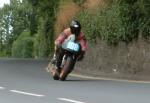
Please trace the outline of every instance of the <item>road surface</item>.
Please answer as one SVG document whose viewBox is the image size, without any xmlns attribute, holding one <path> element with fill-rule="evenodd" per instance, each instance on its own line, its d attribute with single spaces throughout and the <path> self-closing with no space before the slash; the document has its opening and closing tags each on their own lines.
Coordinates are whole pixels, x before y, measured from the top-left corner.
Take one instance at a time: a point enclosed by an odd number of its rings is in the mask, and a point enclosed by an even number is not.
<svg viewBox="0 0 150 103">
<path fill-rule="evenodd" d="M 140 83 L 124 82 L 120 81 L 104 80 L 90 79 L 68 76 L 67 81 L 61 82 L 63 81 L 54 81 L 51 77 L 46 71 L 45 69 L 47 65 L 48 62 L 43 60 L 34 60 L 30 59 L 26 60 L 20 59 L 0 59 L 0 103 L 150 103 L 150 84 L 148 83 Z"/>
</svg>

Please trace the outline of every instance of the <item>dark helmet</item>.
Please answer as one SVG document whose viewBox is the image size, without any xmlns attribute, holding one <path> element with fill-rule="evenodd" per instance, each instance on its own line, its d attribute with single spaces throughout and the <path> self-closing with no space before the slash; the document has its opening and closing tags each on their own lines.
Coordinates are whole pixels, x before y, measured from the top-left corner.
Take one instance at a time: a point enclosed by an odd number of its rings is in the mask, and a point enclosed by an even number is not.
<svg viewBox="0 0 150 103">
<path fill-rule="evenodd" d="M 81 30 L 81 26 L 79 22 L 75 20 L 73 20 L 70 25 L 71 33 L 74 34 L 76 35 L 74 36 L 78 36 L 80 34 Z"/>
</svg>

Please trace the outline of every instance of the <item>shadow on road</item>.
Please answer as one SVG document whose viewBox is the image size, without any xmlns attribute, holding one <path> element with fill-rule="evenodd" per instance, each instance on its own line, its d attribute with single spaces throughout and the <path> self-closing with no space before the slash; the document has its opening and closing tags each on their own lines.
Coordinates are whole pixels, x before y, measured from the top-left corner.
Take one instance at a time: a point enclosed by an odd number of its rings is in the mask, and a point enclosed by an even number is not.
<svg viewBox="0 0 150 103">
<path fill-rule="evenodd" d="M 105 80 L 98 80 L 94 79 L 96 80 L 92 79 L 69 79 L 64 82 L 101 82 Z"/>
</svg>

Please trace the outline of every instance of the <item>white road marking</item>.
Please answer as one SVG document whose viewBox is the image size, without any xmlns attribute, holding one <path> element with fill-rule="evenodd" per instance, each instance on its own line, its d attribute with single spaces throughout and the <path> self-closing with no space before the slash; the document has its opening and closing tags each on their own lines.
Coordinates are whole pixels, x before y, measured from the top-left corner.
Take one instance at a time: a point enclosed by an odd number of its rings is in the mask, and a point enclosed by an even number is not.
<svg viewBox="0 0 150 103">
<path fill-rule="evenodd" d="M 0 87 L 0 90 L 4 90 L 6 88 L 4 87 Z"/>
<path fill-rule="evenodd" d="M 58 100 L 65 101 L 73 103 L 84 103 L 86 102 L 82 102 L 70 99 L 64 98 L 58 98 Z"/>
<path fill-rule="evenodd" d="M 13 90 L 9 90 L 12 92 L 20 94 L 28 95 L 38 97 L 44 97 L 44 95 L 42 95 L 31 93 L 21 91 Z"/>
<path fill-rule="evenodd" d="M 70 76 L 82 78 L 89 79 L 102 80 L 115 81 L 122 82 L 135 83 L 141 83 L 150 84 L 150 82 L 148 81 L 142 81 L 128 80 L 117 79 L 105 78 L 100 78 L 96 77 L 86 76 L 75 74 L 70 74 Z"/>
</svg>

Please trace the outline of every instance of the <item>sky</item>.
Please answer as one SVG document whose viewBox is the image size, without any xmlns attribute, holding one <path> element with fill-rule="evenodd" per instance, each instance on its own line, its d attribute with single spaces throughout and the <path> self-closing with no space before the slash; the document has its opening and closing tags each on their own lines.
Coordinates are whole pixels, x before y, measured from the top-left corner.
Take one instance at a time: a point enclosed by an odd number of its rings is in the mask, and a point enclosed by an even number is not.
<svg viewBox="0 0 150 103">
<path fill-rule="evenodd" d="M 3 7 L 4 4 L 9 4 L 10 2 L 10 0 L 0 0 L 0 8 Z"/>
</svg>

